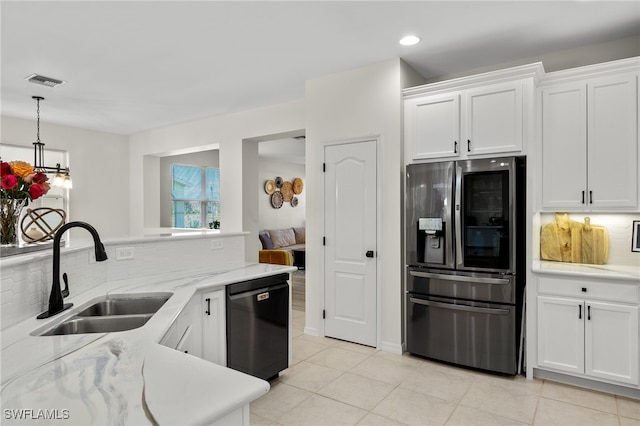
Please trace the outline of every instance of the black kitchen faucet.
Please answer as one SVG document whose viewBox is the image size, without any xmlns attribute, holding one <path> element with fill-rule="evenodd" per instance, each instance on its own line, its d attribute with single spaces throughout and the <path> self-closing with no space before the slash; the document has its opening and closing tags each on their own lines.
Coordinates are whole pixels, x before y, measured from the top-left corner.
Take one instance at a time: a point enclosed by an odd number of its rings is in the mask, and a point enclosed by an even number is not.
<svg viewBox="0 0 640 426">
<path fill-rule="evenodd" d="M 37 320 L 51 317 L 73 306 L 73 303 L 63 304 L 63 298 L 69 295 L 68 283 L 66 273 L 62 276 L 65 282 L 65 289 L 61 291 L 60 282 L 60 240 L 65 231 L 74 227 L 80 227 L 85 229 L 90 233 L 93 238 L 94 244 L 96 261 L 103 261 L 107 260 L 107 254 L 96 229 L 87 223 L 78 221 L 74 221 L 63 225 L 55 234 L 53 244 L 53 280 L 51 292 L 49 299 L 48 311 L 46 311 L 37 316 Z"/>
</svg>

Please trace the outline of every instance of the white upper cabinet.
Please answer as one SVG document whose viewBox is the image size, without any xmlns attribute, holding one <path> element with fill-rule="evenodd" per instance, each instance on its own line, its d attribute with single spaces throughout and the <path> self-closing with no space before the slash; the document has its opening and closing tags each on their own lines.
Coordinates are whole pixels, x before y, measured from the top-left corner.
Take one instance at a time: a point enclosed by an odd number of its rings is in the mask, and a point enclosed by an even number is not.
<svg viewBox="0 0 640 426">
<path fill-rule="evenodd" d="M 470 91 L 466 95 L 466 119 L 464 148 L 469 156 L 474 155 L 516 152 L 521 152 L 523 148 L 523 105 L 522 82 L 518 81 L 504 84 L 497 84 Z"/>
<path fill-rule="evenodd" d="M 405 104 L 405 138 L 412 141 L 410 148 L 410 158 L 417 159 L 444 158 L 459 155 L 460 145 L 460 94 L 447 94 L 407 100 Z"/>
<path fill-rule="evenodd" d="M 533 122 L 533 94 L 535 83 L 542 70 L 541 64 L 534 64 L 411 88 L 404 91 L 404 129 L 405 159 L 406 164 L 416 161 L 446 158 L 463 159 L 486 155 L 520 155 L 525 153 L 526 141 Z"/>
<path fill-rule="evenodd" d="M 598 78 L 588 83 L 587 106 L 587 122 L 588 178 L 589 204 L 598 207 L 637 207 L 638 163 L 638 144 L 637 73 L 627 73 L 619 76 Z"/>
<path fill-rule="evenodd" d="M 544 83 L 542 90 L 542 152 L 541 156 L 542 190 L 542 207 L 547 209 L 588 210 L 638 210 L 638 72 L 620 72 L 588 78 L 570 80 L 564 79 L 557 83 Z"/>
</svg>

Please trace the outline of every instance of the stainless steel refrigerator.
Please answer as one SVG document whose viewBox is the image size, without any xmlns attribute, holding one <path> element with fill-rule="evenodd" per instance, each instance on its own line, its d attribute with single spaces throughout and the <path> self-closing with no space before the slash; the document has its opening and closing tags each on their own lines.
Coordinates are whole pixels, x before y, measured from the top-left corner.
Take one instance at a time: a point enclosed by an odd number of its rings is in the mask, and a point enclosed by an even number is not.
<svg viewBox="0 0 640 426">
<path fill-rule="evenodd" d="M 408 352 L 445 362 L 507 374 L 517 374 L 522 343 L 522 309 L 525 284 L 524 264 L 525 246 L 526 161 L 522 156 L 489 159 L 413 164 L 406 167 L 405 231 L 406 289 L 406 343 Z"/>
</svg>

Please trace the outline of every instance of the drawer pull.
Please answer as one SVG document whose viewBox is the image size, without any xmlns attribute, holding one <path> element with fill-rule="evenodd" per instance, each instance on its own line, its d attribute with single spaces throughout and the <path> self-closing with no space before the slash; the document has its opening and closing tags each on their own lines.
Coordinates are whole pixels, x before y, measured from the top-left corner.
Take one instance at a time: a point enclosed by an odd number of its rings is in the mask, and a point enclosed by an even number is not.
<svg viewBox="0 0 640 426">
<path fill-rule="evenodd" d="M 581 290 L 582 292 L 586 293 L 587 292 L 587 288 L 586 287 L 582 287 Z"/>
</svg>

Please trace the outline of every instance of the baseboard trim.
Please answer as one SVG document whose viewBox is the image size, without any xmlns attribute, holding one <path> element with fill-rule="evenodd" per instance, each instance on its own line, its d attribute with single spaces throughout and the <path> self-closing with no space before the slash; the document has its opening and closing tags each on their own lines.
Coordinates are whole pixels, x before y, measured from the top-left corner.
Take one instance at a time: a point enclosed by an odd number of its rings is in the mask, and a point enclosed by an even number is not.
<svg viewBox="0 0 640 426">
<path fill-rule="evenodd" d="M 386 352 L 402 355 L 403 351 L 403 347 L 402 344 L 399 344 L 387 342 L 381 342 L 379 347 L 377 348 L 380 350 Z"/>
<path fill-rule="evenodd" d="M 304 330 L 304 334 L 314 336 L 321 336 L 321 335 L 318 329 L 310 327 L 305 327 Z"/>
<path fill-rule="evenodd" d="M 614 394 L 636 399 L 640 399 L 640 389 L 607 383 L 594 380 L 567 375 L 537 368 L 533 368 L 533 373 L 534 377 L 558 382 L 590 389 Z"/>
</svg>

